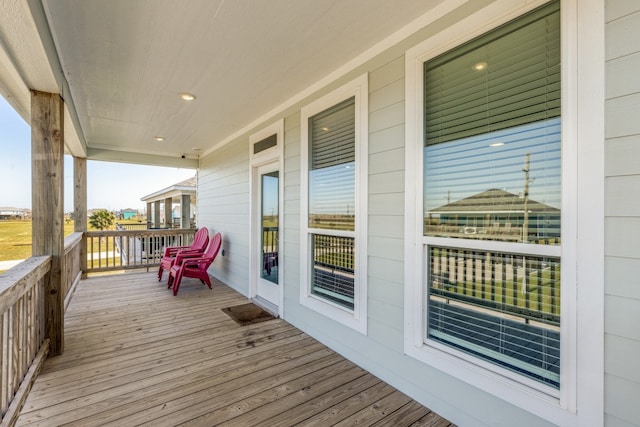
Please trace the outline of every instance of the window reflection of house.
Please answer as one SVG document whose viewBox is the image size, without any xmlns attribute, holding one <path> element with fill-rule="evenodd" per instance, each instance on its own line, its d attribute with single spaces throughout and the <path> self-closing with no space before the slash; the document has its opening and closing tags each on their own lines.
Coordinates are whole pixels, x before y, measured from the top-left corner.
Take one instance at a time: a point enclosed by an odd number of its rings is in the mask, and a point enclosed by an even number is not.
<svg viewBox="0 0 640 427">
<path fill-rule="evenodd" d="M 560 239 L 560 210 L 551 206 L 499 189 L 491 189 L 463 199 L 446 204 L 427 212 L 425 220 L 425 235 L 448 237 L 478 238 L 484 240 L 502 240 L 521 241 L 525 233 L 530 241 Z M 525 221 L 525 201 L 527 205 L 528 224 L 526 233 L 522 232 Z"/>
</svg>

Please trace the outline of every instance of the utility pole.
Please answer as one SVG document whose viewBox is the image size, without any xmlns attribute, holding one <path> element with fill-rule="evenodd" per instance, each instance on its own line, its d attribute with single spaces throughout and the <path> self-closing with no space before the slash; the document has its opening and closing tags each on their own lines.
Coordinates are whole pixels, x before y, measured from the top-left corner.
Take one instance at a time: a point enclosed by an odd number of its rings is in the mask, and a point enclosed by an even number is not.
<svg viewBox="0 0 640 427">
<path fill-rule="evenodd" d="M 530 178 L 530 153 L 526 153 L 525 164 L 524 168 L 522 169 L 525 173 L 524 192 L 523 215 L 523 243 L 529 242 L 528 241 L 529 216 L 528 209 L 529 190 Z"/>
</svg>

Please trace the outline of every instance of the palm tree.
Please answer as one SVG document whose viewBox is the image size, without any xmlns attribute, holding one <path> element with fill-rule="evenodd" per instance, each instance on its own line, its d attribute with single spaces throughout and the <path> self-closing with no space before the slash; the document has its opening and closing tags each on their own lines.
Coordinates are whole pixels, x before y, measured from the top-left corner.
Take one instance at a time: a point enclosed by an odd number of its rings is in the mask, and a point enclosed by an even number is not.
<svg viewBox="0 0 640 427">
<path fill-rule="evenodd" d="M 115 218 L 114 214 L 108 211 L 103 209 L 104 210 L 99 210 L 94 212 L 89 218 L 89 223 L 92 227 L 101 231 L 110 227 L 114 224 Z"/>
</svg>

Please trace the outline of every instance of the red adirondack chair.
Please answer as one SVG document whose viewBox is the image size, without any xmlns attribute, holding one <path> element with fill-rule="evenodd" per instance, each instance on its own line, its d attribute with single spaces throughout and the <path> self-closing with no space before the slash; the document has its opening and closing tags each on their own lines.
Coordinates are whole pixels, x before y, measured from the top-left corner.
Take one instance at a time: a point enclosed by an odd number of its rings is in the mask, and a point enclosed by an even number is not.
<svg viewBox="0 0 640 427">
<path fill-rule="evenodd" d="M 174 263 L 179 252 L 184 256 L 188 254 L 195 256 L 202 254 L 207 246 L 209 239 L 208 229 L 206 227 L 202 227 L 195 233 L 192 245 L 188 246 L 177 246 L 167 247 L 161 260 L 158 272 L 158 280 L 161 282 L 164 270 L 170 270 Z"/>
<path fill-rule="evenodd" d="M 206 250 L 202 255 L 195 257 L 192 256 L 184 257 L 179 253 L 174 264 L 171 268 L 168 280 L 168 288 L 173 287 L 173 295 L 177 295 L 180 284 L 183 277 L 197 278 L 211 289 L 211 282 L 207 270 L 215 259 L 220 249 L 222 242 L 221 233 L 216 233 L 211 239 Z"/>
</svg>

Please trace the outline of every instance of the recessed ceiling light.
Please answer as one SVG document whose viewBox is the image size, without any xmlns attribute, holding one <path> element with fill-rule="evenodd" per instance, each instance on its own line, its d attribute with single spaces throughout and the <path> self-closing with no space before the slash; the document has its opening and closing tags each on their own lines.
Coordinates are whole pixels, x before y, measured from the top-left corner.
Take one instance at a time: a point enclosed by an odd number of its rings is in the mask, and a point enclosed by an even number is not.
<svg viewBox="0 0 640 427">
<path fill-rule="evenodd" d="M 481 62 L 474 64 L 472 68 L 476 71 L 481 71 L 487 68 L 487 63 L 485 62 Z"/>
<path fill-rule="evenodd" d="M 497 142 L 489 144 L 490 147 L 496 147 L 503 146 L 504 144 L 504 142 Z"/>
<path fill-rule="evenodd" d="M 154 139 L 155 141 L 160 142 L 164 141 L 165 139 L 164 137 L 160 136 L 155 136 Z"/>
<path fill-rule="evenodd" d="M 186 101 L 192 101 L 196 99 L 196 96 L 190 93 L 182 92 L 177 95 L 183 100 Z"/>
</svg>

